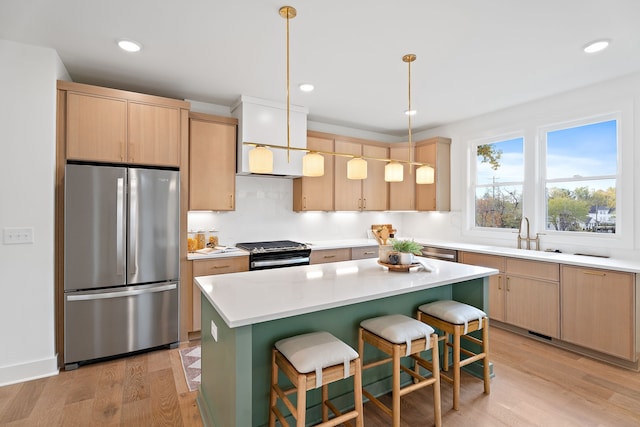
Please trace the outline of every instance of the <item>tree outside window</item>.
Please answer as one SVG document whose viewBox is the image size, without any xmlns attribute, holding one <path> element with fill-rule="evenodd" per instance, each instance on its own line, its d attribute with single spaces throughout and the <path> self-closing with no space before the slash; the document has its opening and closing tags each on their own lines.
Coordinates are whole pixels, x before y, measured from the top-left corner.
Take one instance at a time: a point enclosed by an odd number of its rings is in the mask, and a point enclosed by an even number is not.
<svg viewBox="0 0 640 427">
<path fill-rule="evenodd" d="M 522 215 L 522 194 L 524 175 L 524 157 L 523 153 L 524 139 L 521 137 L 512 139 L 476 145 L 476 184 L 475 207 L 475 226 L 480 227 L 514 229 L 518 229 Z"/>
</svg>

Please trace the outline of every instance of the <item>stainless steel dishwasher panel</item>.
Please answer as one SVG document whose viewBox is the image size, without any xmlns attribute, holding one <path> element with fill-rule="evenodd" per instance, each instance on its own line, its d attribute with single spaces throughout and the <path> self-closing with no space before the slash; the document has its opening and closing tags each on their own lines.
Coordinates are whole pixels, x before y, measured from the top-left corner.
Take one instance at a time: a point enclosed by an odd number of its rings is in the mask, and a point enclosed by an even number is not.
<svg viewBox="0 0 640 427">
<path fill-rule="evenodd" d="M 175 343 L 179 341 L 178 313 L 179 289 L 179 282 L 167 282 L 158 284 L 122 287 L 79 292 L 69 292 L 65 294 L 65 338 L 64 355 L 65 365 L 111 356 L 124 354 L 136 351 Z"/>
<path fill-rule="evenodd" d="M 458 255 L 457 250 L 427 246 L 423 245 L 422 256 L 426 258 L 437 259 L 446 261 L 457 262 Z"/>
</svg>

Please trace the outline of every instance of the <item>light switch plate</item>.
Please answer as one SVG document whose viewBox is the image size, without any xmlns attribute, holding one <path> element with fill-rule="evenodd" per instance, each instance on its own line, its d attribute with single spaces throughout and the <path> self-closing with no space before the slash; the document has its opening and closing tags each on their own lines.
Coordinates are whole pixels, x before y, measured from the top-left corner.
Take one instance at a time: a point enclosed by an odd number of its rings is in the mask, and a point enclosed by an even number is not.
<svg viewBox="0 0 640 427">
<path fill-rule="evenodd" d="M 34 242 L 34 231 L 33 227 L 25 227 L 21 228 L 3 228 L 3 242 L 5 245 L 14 244 L 29 244 Z"/>
</svg>

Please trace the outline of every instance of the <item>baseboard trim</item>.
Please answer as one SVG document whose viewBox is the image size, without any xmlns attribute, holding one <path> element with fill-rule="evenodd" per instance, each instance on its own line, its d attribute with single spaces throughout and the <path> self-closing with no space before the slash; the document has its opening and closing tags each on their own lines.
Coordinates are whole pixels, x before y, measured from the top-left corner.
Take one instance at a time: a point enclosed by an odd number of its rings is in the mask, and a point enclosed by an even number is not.
<svg viewBox="0 0 640 427">
<path fill-rule="evenodd" d="M 54 376 L 59 374 L 59 370 L 57 362 L 57 354 L 48 358 L 10 366 L 0 367 L 0 387 L 47 377 Z"/>
</svg>

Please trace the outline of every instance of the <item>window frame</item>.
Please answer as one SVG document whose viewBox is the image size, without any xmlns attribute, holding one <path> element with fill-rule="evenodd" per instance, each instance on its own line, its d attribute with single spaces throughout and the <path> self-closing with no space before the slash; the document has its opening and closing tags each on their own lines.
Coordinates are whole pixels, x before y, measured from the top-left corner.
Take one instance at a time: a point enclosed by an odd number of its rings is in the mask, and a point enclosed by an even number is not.
<svg viewBox="0 0 640 427">
<path fill-rule="evenodd" d="M 467 204 L 467 225 L 466 229 L 473 234 L 489 234 L 498 233 L 506 238 L 505 234 L 510 234 L 518 232 L 516 228 L 508 228 L 484 227 L 476 225 L 476 196 L 478 187 L 477 176 L 477 150 L 478 146 L 504 142 L 516 139 L 522 139 L 523 172 L 522 181 L 504 183 L 510 185 L 521 185 L 522 189 L 521 212 L 525 213 L 525 197 L 527 160 L 526 151 L 527 139 L 524 131 L 513 131 L 515 132 L 503 133 L 498 135 L 471 140 L 468 145 L 469 149 L 468 161 L 469 161 L 468 193 Z"/>
<path fill-rule="evenodd" d="M 537 129 L 538 152 L 539 164 L 538 179 L 536 185 L 538 189 L 536 199 L 539 207 L 536 212 L 536 227 L 543 234 L 551 236 L 557 241 L 564 243 L 575 243 L 584 244 L 585 239 L 595 239 L 603 246 L 611 246 L 603 242 L 620 242 L 625 234 L 627 226 L 624 220 L 623 204 L 624 204 L 622 172 L 624 165 L 622 153 L 623 149 L 621 141 L 622 113 L 617 111 L 568 120 L 540 126 Z M 547 207 L 548 201 L 546 195 L 547 185 L 559 182 L 570 182 L 593 181 L 599 179 L 615 179 L 616 191 L 616 233 L 595 233 L 587 231 L 567 231 L 547 229 Z M 567 177 L 547 179 L 547 134 L 551 132 L 595 124 L 614 120 L 616 124 L 616 175 L 594 175 L 579 178 Z"/>
</svg>

